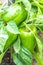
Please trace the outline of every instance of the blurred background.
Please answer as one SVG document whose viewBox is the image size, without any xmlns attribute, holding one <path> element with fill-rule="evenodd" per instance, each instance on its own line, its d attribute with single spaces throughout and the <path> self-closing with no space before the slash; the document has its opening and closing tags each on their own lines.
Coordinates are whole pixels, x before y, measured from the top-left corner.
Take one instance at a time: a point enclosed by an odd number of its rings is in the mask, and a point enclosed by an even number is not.
<svg viewBox="0 0 43 65">
<path fill-rule="evenodd" d="M 4 3 L 6 1 L 4 0 L 0 0 L 1 3 Z"/>
</svg>

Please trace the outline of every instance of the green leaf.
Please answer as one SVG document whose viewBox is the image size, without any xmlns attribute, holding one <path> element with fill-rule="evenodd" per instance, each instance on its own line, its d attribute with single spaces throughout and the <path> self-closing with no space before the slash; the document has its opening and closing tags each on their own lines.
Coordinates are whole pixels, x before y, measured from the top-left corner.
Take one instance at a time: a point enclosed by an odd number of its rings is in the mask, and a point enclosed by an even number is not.
<svg viewBox="0 0 43 65">
<path fill-rule="evenodd" d="M 39 23 L 43 25 L 43 15 L 39 15 L 38 17 L 37 15 L 37 18 L 35 22 L 36 23 L 38 24 Z"/>
<path fill-rule="evenodd" d="M 37 26 L 37 27 L 42 34 L 43 32 L 43 26 Z"/>
<path fill-rule="evenodd" d="M 6 49 L 3 53 L 4 47 L 8 38 L 8 34 L 7 33 L 3 27 L 1 27 L 0 30 L 0 63 L 1 63 L 3 58 L 6 51 Z"/>
<path fill-rule="evenodd" d="M 26 0 L 21 0 L 25 6 L 28 12 L 30 12 L 31 8 L 31 2 L 30 4 L 29 0 L 24 1 Z"/>
<path fill-rule="evenodd" d="M 27 21 L 29 18 L 29 14 L 31 10 L 31 2 L 30 4 L 29 0 L 21 0 L 21 1 L 24 5 L 26 9 L 28 12 Z"/>
<path fill-rule="evenodd" d="M 42 12 L 40 8 L 38 6 L 38 11 L 37 16 L 42 15 Z"/>
<path fill-rule="evenodd" d="M 6 27 L 8 31 L 14 34 L 19 34 L 18 28 L 16 24 L 14 23 L 16 22 L 11 21 L 9 22 L 8 23 Z"/>
<path fill-rule="evenodd" d="M 21 52 L 20 50 L 20 54 L 21 58 L 25 61 L 23 62 L 26 62 L 26 65 L 29 65 L 30 62 L 30 65 L 32 65 L 32 53 L 28 50 L 26 48 L 22 48 Z"/>
<path fill-rule="evenodd" d="M 41 40 L 39 36 L 37 36 L 39 35 L 35 36 L 37 45 L 38 47 L 39 53 L 40 51 L 40 55 L 42 58 L 42 55 L 43 45 Z"/>
<path fill-rule="evenodd" d="M 13 54 L 13 60 L 16 65 L 26 65 L 20 61 L 17 54 Z"/>
<path fill-rule="evenodd" d="M 29 56 L 31 58 L 32 58 L 32 54 L 27 48 L 23 47 L 22 48 L 22 52 L 23 52 Z"/>
<path fill-rule="evenodd" d="M 15 53 L 19 53 L 20 49 L 20 40 L 19 36 L 15 42 L 14 42 L 13 46 Z"/>
<path fill-rule="evenodd" d="M 37 7 L 32 5 L 31 8 L 30 15 L 30 19 L 33 19 L 37 17 L 38 8 Z"/>
<path fill-rule="evenodd" d="M 3 52 L 4 47 L 8 38 L 7 32 L 3 29 L 5 28 L 1 28 L 0 31 L 0 52 Z"/>
<path fill-rule="evenodd" d="M 32 65 L 32 53 L 28 50 L 22 47 L 21 48 L 21 49 L 19 53 L 14 53 L 13 56 L 13 61 L 14 61 L 16 65 Z"/>
</svg>

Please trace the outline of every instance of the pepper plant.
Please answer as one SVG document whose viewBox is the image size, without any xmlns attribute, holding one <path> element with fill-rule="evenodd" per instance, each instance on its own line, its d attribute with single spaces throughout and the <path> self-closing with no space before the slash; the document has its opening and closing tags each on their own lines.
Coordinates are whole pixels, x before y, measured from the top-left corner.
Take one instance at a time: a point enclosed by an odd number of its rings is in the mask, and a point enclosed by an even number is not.
<svg viewBox="0 0 43 65">
<path fill-rule="evenodd" d="M 39 32 L 43 34 L 43 0 L 39 1 L 41 0 L 15 0 L 15 3 L 14 3 L 7 7 L 2 7 L 0 10 L 0 63 L 1 63 L 3 58 L 5 54 L 8 49 L 11 51 L 11 58 L 16 65 L 32 65 L 33 60 L 33 56 L 34 57 L 38 64 L 39 65 L 43 65 L 43 60 L 42 56 L 43 52 L 43 41 L 39 35 L 38 32 L 39 34 Z"/>
</svg>

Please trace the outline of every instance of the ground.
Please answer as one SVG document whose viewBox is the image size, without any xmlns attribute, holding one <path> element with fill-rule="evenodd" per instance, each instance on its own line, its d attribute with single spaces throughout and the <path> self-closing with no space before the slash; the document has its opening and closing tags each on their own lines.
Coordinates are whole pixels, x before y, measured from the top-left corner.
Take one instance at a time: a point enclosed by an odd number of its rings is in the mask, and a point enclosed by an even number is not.
<svg viewBox="0 0 43 65">
<path fill-rule="evenodd" d="M 10 57 L 10 54 L 8 50 L 4 57 L 2 63 L 0 65 L 15 65 L 12 61 Z"/>
</svg>

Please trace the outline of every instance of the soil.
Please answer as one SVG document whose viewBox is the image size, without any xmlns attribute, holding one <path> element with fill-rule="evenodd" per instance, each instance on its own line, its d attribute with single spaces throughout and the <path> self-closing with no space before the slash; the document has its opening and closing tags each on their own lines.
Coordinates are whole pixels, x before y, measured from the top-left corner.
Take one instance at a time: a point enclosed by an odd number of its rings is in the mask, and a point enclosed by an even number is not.
<svg viewBox="0 0 43 65">
<path fill-rule="evenodd" d="M 33 60 L 33 65 L 38 65 L 36 61 L 35 60 L 34 58 Z"/>
<path fill-rule="evenodd" d="M 0 65 L 15 65 L 11 59 L 10 56 L 10 52 L 8 50 L 4 57 L 2 63 Z"/>
</svg>

